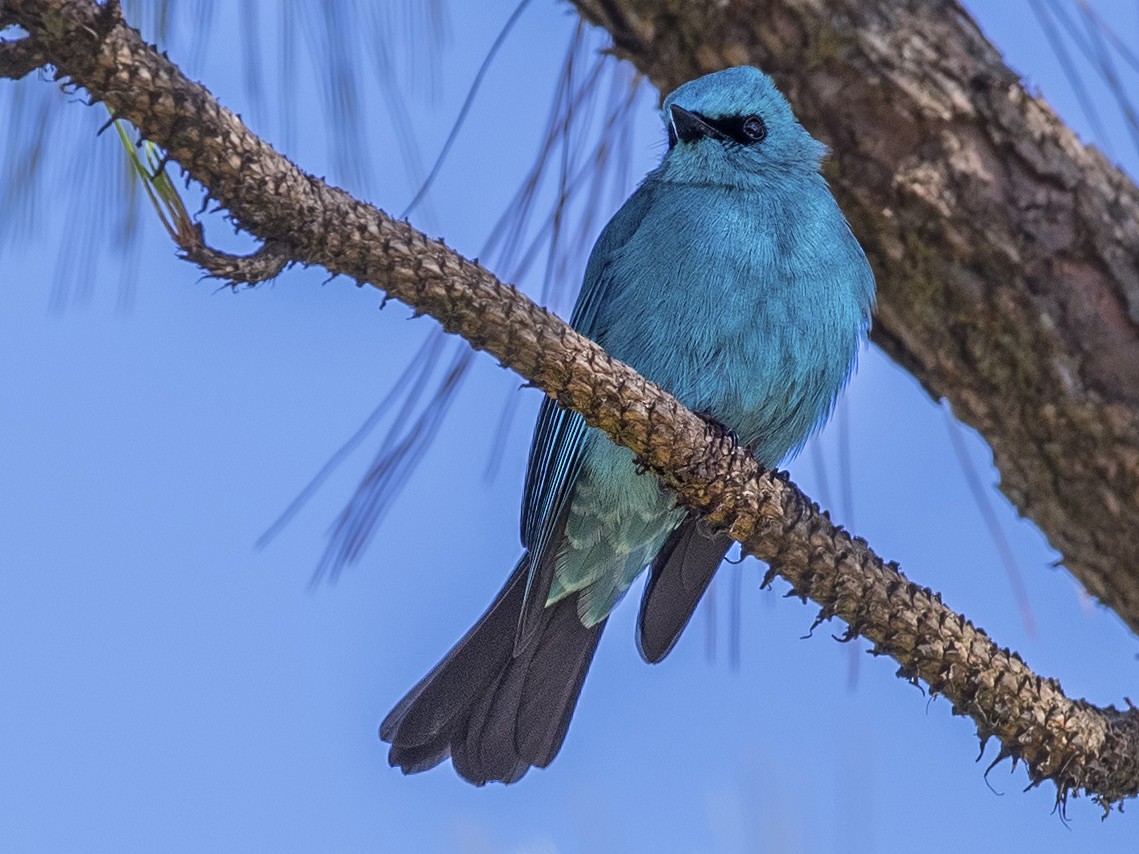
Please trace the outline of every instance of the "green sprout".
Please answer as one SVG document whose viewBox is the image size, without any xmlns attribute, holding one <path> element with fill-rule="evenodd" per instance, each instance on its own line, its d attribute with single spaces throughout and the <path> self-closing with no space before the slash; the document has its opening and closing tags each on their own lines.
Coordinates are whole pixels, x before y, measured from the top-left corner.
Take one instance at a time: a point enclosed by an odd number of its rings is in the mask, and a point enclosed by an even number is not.
<svg viewBox="0 0 1139 854">
<path fill-rule="evenodd" d="M 165 170 L 165 160 L 158 146 L 148 140 L 142 140 L 138 146 L 133 143 L 123 122 L 115 118 L 113 124 L 126 151 L 131 164 L 160 220 L 173 241 L 184 249 L 196 244 L 199 240 L 198 231 L 177 190 Z"/>
</svg>

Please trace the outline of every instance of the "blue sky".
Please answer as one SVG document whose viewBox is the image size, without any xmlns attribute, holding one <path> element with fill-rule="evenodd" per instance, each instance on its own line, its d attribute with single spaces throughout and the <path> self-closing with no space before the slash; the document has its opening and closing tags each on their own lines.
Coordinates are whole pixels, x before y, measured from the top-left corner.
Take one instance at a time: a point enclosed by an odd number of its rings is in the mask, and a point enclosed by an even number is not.
<svg viewBox="0 0 1139 854">
<path fill-rule="evenodd" d="M 375 728 L 389 708 L 479 615 L 517 558 L 517 513 L 535 391 L 515 392 L 519 379 L 480 357 L 436 443 L 378 532 L 364 560 L 332 587 L 308 588 L 329 525 L 368 458 L 356 455 L 265 551 L 253 541 L 376 404 L 433 323 L 392 304 L 379 313 L 379 293 L 309 271 L 291 271 L 269 286 L 233 295 L 199 279 L 148 216 L 137 259 L 108 258 L 83 274 L 93 296 L 62 311 L 48 309 L 57 254 L 70 248 L 58 215 L 46 206 L 35 230 L 0 256 L 0 847 L 6 851 L 353 851 L 566 852 L 589 851 L 796 852 L 958 851 L 964 846 L 1013 852 L 1127 850 L 1139 832 L 1130 812 L 1102 821 L 1086 799 L 1071 803 L 1067 828 L 1053 813 L 1050 788 L 1021 793 L 1027 777 L 1003 764 L 984 781 L 972 725 L 895 677 L 892 663 L 830 640 L 842 627 L 828 624 L 804 640 L 815 610 L 757 586 L 763 570 L 754 560 L 719 574 L 715 623 L 703 612 L 665 664 L 647 668 L 633 646 L 634 595 L 610 621 L 563 750 L 552 766 L 511 787 L 473 789 L 444 767 L 409 779 L 388 768 Z M 1134 691 L 1139 643 L 1110 612 L 1088 603 L 1041 537 L 999 494 L 987 446 L 967 429 L 964 441 L 1020 563 L 1037 631 L 1030 634 L 952 447 L 946 414 L 904 373 L 870 349 L 840 411 L 849 429 L 852 505 L 832 508 L 878 549 L 1074 695 L 1109 704 Z M 565 6 L 533 1 L 490 74 L 425 214 L 412 219 L 473 256 L 533 158 L 574 17 Z M 199 58 L 172 57 L 312 173 L 334 175 L 318 113 L 298 124 L 289 146 L 270 106 L 252 104 L 240 77 L 238 28 L 221 11 L 214 38 Z M 512 3 L 488 15 L 451 3 L 449 40 L 432 98 L 413 90 L 414 132 L 428 160 L 440 146 L 470 80 Z M 1076 127 L 1085 127 L 1075 98 L 1023 2 L 970 4 L 1008 60 Z M 388 210 L 400 211 L 414 190 L 402 173 L 382 98 L 366 103 L 378 176 L 370 198 Z M 833 424 L 790 469 L 807 492 L 821 499 L 820 458 L 832 492 L 839 493 L 839 430 Z M 651 167 L 662 149 L 651 94 L 636 106 L 633 179 Z M 512 392 L 523 397 L 497 479 L 483 477 L 503 402 Z M 729 576 L 741 572 L 741 664 L 728 664 Z M 1135 4 L 1097 3 L 1134 45 L 1139 26 Z M 118 305 L 122 264 L 136 264 L 137 290 L 129 312 Z M 1112 126 L 1113 150 L 1137 174 L 1125 134 Z M 295 98 L 316 98 L 302 75 Z M 225 241 L 225 225 L 213 219 L 209 235 Z"/>
</svg>

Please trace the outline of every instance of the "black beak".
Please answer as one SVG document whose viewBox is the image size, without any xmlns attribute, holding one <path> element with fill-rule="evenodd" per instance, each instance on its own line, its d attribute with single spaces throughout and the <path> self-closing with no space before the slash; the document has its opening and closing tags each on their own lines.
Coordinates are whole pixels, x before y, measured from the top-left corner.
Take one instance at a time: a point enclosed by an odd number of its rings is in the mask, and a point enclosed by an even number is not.
<svg viewBox="0 0 1139 854">
<path fill-rule="evenodd" d="M 674 104 L 670 107 L 673 131 L 678 139 L 683 142 L 692 142 L 702 138 L 727 139 L 723 133 L 709 124 L 697 114 L 686 110 Z"/>
</svg>

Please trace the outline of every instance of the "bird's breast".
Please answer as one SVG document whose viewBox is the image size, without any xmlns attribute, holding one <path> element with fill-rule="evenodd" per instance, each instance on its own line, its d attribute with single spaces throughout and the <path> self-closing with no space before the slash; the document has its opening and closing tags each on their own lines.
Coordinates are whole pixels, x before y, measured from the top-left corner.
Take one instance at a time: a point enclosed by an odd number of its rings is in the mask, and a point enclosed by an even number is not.
<svg viewBox="0 0 1139 854">
<path fill-rule="evenodd" d="M 691 409 L 710 413 L 737 432 L 745 443 L 755 444 L 760 461 L 771 466 L 802 442 L 828 411 L 851 366 L 858 338 L 857 312 L 849 289 L 828 280 L 828 241 L 795 221 L 793 213 L 748 197 L 714 192 L 715 188 L 694 188 L 660 200 L 649 210 L 634 236 L 609 260 L 604 274 L 612 277 L 595 336 L 607 350 L 671 392 Z"/>
</svg>

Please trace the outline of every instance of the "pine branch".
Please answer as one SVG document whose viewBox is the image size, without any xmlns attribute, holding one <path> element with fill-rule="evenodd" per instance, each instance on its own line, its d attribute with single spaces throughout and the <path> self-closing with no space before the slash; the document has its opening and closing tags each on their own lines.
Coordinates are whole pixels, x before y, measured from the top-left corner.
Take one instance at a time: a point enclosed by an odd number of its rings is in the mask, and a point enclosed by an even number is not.
<svg viewBox="0 0 1139 854">
<path fill-rule="evenodd" d="M 997 647 L 982 631 L 944 605 L 936 594 L 908 581 L 896 568 L 837 526 L 782 475 L 763 471 L 723 433 L 481 267 L 399 221 L 304 172 L 275 151 L 122 21 L 116 3 L 101 6 L 90 0 L 7 0 L 5 11 L 33 36 L 57 75 L 84 89 L 162 148 L 226 210 L 238 225 L 275 248 L 274 254 L 379 287 L 489 353 L 629 448 L 688 506 L 731 535 L 791 584 L 794 594 L 819 604 L 819 622 L 838 617 L 848 623 L 847 635 L 868 637 L 876 652 L 896 659 L 902 677 L 923 683 L 952 702 L 955 713 L 971 716 L 983 741 L 995 736 L 1002 744 L 998 758 L 1025 762 L 1032 785 L 1053 780 L 1060 805 L 1072 794 L 1088 793 L 1106 808 L 1139 792 L 1139 711 L 1100 707 L 1065 697 L 1056 681 L 1036 676 L 1015 653 Z"/>
<path fill-rule="evenodd" d="M 19 79 L 44 65 L 46 60 L 33 41 L 27 37 L 10 41 L 0 41 L 0 78 Z"/>
</svg>

